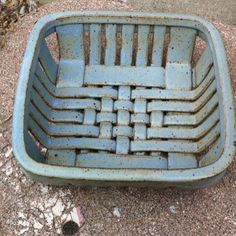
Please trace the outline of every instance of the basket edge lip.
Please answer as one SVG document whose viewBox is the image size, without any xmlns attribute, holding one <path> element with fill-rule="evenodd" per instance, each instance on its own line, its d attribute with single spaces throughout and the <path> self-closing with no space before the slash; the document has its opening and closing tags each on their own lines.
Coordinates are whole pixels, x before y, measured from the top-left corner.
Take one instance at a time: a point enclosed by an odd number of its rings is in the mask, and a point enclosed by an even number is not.
<svg viewBox="0 0 236 236">
<path fill-rule="evenodd" d="M 190 15 L 167 13 L 150 13 L 128 12 L 96 11 L 68 11 L 66 12 L 52 13 L 41 18 L 34 26 L 29 39 L 21 69 L 18 83 L 14 108 L 12 138 L 13 150 L 17 160 L 24 169 L 34 174 L 50 177 L 54 177 L 78 179 L 102 180 L 129 181 L 147 181 L 186 182 L 208 178 L 212 177 L 224 171 L 229 166 L 232 161 L 234 156 L 233 135 L 229 132 L 234 126 L 234 118 L 233 109 L 229 109 L 233 104 L 232 88 L 228 68 L 224 47 L 220 34 L 213 24 L 201 17 Z M 223 107 L 228 120 L 225 125 L 227 134 L 223 153 L 219 159 L 210 165 L 196 169 L 172 170 L 132 170 L 122 169 L 118 171 L 111 169 L 86 168 L 70 167 L 51 166 L 36 162 L 27 154 L 23 137 L 23 126 L 22 122 L 25 95 L 22 91 L 26 91 L 28 79 L 28 74 L 31 67 L 31 61 L 34 55 L 34 52 L 38 37 L 44 25 L 61 17 L 82 16 L 93 16 L 97 17 L 98 14 L 103 17 L 108 16 L 116 16 L 126 17 L 130 16 L 137 17 L 156 17 L 175 18 L 185 20 L 194 20 L 206 27 L 209 31 L 211 36 L 213 37 L 212 41 L 217 44 L 215 48 L 217 59 L 219 65 L 220 79 L 223 84 L 222 93 L 225 91 L 232 91 L 228 97 L 224 96 L 224 103 L 229 104 Z"/>
</svg>

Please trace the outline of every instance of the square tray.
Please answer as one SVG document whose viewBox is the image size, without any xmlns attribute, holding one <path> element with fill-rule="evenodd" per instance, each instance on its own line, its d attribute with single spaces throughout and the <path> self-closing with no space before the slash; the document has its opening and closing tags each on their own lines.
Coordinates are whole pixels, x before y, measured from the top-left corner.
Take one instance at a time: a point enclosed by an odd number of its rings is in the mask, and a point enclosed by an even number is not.
<svg viewBox="0 0 236 236">
<path fill-rule="evenodd" d="M 175 186 L 190 188 L 206 187 L 211 185 L 221 178 L 234 156 L 234 115 L 232 91 L 224 48 L 220 35 L 213 25 L 199 17 L 173 14 L 155 14 L 122 12 L 81 12 L 75 11 L 52 14 L 44 17 L 36 23 L 29 39 L 22 66 L 15 102 L 13 129 L 13 147 L 15 155 L 26 174 L 39 181 L 50 184 L 109 185 L 117 184 L 122 185 L 151 185 L 160 187 Z M 56 39 L 54 46 L 58 45 L 58 54 L 51 50 L 49 37 Z"/>
</svg>

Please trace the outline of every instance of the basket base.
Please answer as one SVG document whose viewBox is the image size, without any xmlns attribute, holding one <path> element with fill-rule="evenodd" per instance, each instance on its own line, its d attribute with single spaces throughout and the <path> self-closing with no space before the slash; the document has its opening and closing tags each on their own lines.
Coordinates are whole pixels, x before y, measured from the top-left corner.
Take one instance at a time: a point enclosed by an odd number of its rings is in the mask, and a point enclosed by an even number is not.
<svg viewBox="0 0 236 236">
<path fill-rule="evenodd" d="M 143 187 L 162 188 L 166 188 L 170 187 L 182 189 L 187 189 L 192 190 L 197 189 L 208 188 L 213 186 L 219 182 L 223 177 L 225 175 L 226 171 L 224 171 L 217 175 L 216 176 L 200 180 L 189 182 L 167 182 L 139 181 L 108 181 L 86 180 L 66 179 L 62 179 L 54 177 L 49 177 L 37 175 L 27 171 L 26 170 L 22 168 L 22 169 L 25 174 L 25 175 L 38 182 L 48 185 L 58 186 L 69 185 L 85 187 L 89 187 L 88 186 L 92 187 L 96 186 L 97 187 L 110 187 L 108 186 L 125 187 L 129 186 L 138 187 Z"/>
</svg>

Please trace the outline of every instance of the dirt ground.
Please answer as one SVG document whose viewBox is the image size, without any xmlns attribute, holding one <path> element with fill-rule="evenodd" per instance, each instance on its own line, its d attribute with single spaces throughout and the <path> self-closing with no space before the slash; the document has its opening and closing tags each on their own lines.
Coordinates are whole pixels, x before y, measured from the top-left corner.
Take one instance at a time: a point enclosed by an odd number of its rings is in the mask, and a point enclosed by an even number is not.
<svg viewBox="0 0 236 236">
<path fill-rule="evenodd" d="M 15 24 L 15 32 L 10 33 L 6 45 L 0 52 L 0 185 L 0 235 L 6 236 L 17 235 L 62 235 L 61 228 L 73 209 L 79 209 L 84 216 L 85 222 L 76 235 L 100 235 L 104 236 L 117 235 L 225 235 L 236 235 L 236 160 L 230 166 L 222 182 L 209 189 L 191 191 L 171 189 L 153 189 L 128 187 L 124 188 L 117 188 L 113 187 L 105 188 L 54 187 L 46 186 L 32 181 L 23 175 L 12 153 L 11 143 L 12 111 L 16 85 L 24 51 L 27 42 L 27 38 L 35 22 L 42 16 L 51 12 L 69 9 L 101 9 L 132 10 L 130 6 L 122 2 L 105 0 L 81 1 L 66 0 L 54 2 L 28 14 Z M 229 61 L 233 86 L 236 86 L 236 28 L 219 22 L 214 22 L 217 28 L 221 31 L 225 44 Z"/>
</svg>

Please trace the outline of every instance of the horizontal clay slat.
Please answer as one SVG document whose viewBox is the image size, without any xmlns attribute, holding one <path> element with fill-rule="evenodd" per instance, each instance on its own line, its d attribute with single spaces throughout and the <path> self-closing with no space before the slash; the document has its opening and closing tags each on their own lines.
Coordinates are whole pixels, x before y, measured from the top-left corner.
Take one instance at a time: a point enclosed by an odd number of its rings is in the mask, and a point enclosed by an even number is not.
<svg viewBox="0 0 236 236">
<path fill-rule="evenodd" d="M 163 99 L 176 100 L 185 100 L 194 101 L 198 99 L 207 89 L 212 83 L 216 86 L 215 78 L 214 73 L 214 68 L 211 68 L 211 69 L 205 78 L 199 86 L 193 90 L 188 91 L 184 90 L 161 89 L 154 88 L 150 89 L 136 89 L 132 91 L 132 97 L 133 99 L 137 98 L 154 99 L 160 99 L 165 100 Z"/>
<path fill-rule="evenodd" d="M 85 76 L 84 81 L 85 85 L 114 85 L 118 86 L 123 85 L 134 86 L 157 87 L 165 87 L 164 78 L 164 69 L 160 67 L 148 67 L 142 66 L 138 67 L 128 66 L 114 66 L 96 65 L 91 66 L 87 66 L 85 70 Z"/>
<path fill-rule="evenodd" d="M 144 169 L 166 169 L 167 167 L 167 159 L 163 157 L 159 156 L 154 156 L 142 155 L 144 156 L 125 155 L 125 156 L 113 154 L 106 154 L 106 156 L 103 154 L 95 153 L 92 153 L 88 154 L 81 154 L 77 156 L 76 166 L 80 167 L 101 168 L 110 168 L 114 169 L 125 168 L 131 169 L 135 168 Z"/>
<path fill-rule="evenodd" d="M 215 124 L 219 119 L 219 110 L 215 110 L 209 117 L 198 126 L 195 128 L 185 128 L 181 127 L 181 128 L 176 127 L 172 127 L 166 128 L 168 127 L 160 128 L 149 128 L 148 131 L 147 135 L 149 139 L 156 138 L 162 138 L 181 139 L 198 139 L 207 133 Z"/>
<path fill-rule="evenodd" d="M 37 92 L 34 91 L 32 94 L 33 94 L 32 99 L 32 101 L 34 105 L 47 119 L 48 120 L 52 122 L 64 122 L 81 123 L 83 119 L 83 114 L 79 111 L 67 110 L 66 112 L 63 110 L 55 110 L 48 106 L 48 104 L 39 96 Z"/>
<path fill-rule="evenodd" d="M 42 115 L 34 106 L 30 106 L 30 113 L 33 118 L 45 131 L 48 135 L 53 136 L 83 136 L 94 137 L 98 137 L 99 133 L 99 129 L 97 126 L 89 125 L 70 124 L 62 123 L 49 123 Z"/>
<path fill-rule="evenodd" d="M 30 119 L 29 122 L 29 129 L 34 136 L 47 148 L 52 149 L 82 149 L 101 150 L 114 151 L 115 149 L 115 141 L 106 139 L 92 138 L 69 137 L 52 137 L 48 136 L 36 122 L 32 119 Z"/>
<path fill-rule="evenodd" d="M 168 141 L 152 140 L 132 141 L 131 142 L 131 151 L 135 152 L 138 151 L 140 152 L 145 151 L 152 151 L 173 152 L 194 153 L 200 153 L 218 137 L 220 132 L 220 126 L 218 122 L 211 130 L 210 132 L 209 132 L 202 138 L 199 141 L 193 142 L 181 140 L 174 140 Z"/>
<path fill-rule="evenodd" d="M 158 101 L 158 100 L 150 102 L 148 105 L 148 111 L 160 111 L 158 110 L 164 111 L 168 111 L 187 112 L 191 112 L 191 113 L 199 111 L 208 101 L 213 95 L 216 98 L 214 99 L 218 99 L 215 86 L 213 86 L 205 92 L 199 99 L 193 102 L 181 101 Z"/>
<path fill-rule="evenodd" d="M 87 108 L 100 109 L 100 101 L 90 98 L 76 99 L 75 97 L 74 99 L 70 98 L 56 98 L 51 95 L 45 88 L 41 83 L 36 80 L 34 83 L 34 86 L 39 95 L 40 95 L 51 108 L 56 109 L 61 109 L 65 110 L 70 109 L 83 109 Z"/>
<path fill-rule="evenodd" d="M 207 118 L 214 108 L 218 105 L 218 101 L 217 96 L 213 96 L 209 101 L 209 102 L 204 105 L 197 113 L 193 114 L 177 113 L 179 114 L 168 114 L 164 117 L 164 121 L 163 121 L 165 125 L 191 125 L 195 126 L 202 122 L 205 118 Z M 216 109 L 219 111 L 219 108 Z"/>
</svg>

